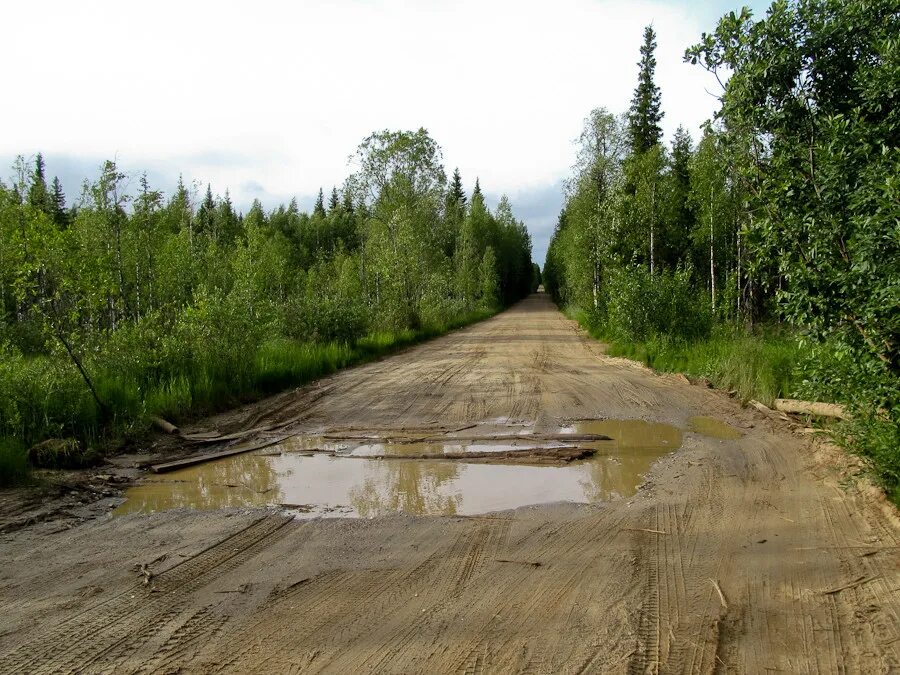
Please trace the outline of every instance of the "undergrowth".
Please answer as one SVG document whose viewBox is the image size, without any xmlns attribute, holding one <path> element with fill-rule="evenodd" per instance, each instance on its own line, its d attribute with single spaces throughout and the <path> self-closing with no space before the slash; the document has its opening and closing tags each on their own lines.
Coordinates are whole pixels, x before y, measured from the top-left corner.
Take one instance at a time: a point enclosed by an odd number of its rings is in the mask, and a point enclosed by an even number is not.
<svg viewBox="0 0 900 675">
<path fill-rule="evenodd" d="M 24 444 L 16 438 L 0 437 L 0 486 L 14 485 L 26 481 L 29 476 L 29 469 L 26 450 Z"/>
<path fill-rule="evenodd" d="M 706 337 L 687 339 L 655 334 L 642 341 L 630 341 L 608 334 L 589 314 L 577 309 L 568 309 L 566 314 L 574 319 L 594 337 L 608 343 L 608 353 L 612 356 L 620 356 L 641 362 L 658 371 L 682 373 L 695 378 L 705 377 L 717 388 L 736 391 L 743 401 L 754 399 L 769 405 L 777 398 L 790 396 L 796 387 L 796 365 L 800 357 L 799 347 L 792 337 L 770 328 L 759 328 L 749 331 L 741 327 L 726 324 L 714 326 Z"/>
<path fill-rule="evenodd" d="M 93 368 L 93 383 L 105 408 L 101 409 L 79 375 L 65 358 L 44 356 L 28 357 L 7 350 L 0 361 L 0 486 L 20 483 L 29 477 L 26 448 L 47 438 L 76 438 L 84 449 L 114 450 L 117 446 L 140 437 L 148 430 L 150 417 L 160 416 L 176 424 L 310 382 L 349 366 L 364 363 L 493 315 L 494 311 L 478 310 L 443 321 L 422 325 L 419 329 L 371 333 L 351 342 L 305 342 L 284 338 L 269 339 L 252 348 L 223 354 L 221 350 L 194 346 L 188 358 L 159 363 L 136 345 L 115 358 L 106 355 L 115 367 Z"/>
<path fill-rule="evenodd" d="M 873 479 L 882 486 L 889 499 L 900 507 L 900 413 L 896 405 L 898 394 L 895 380 L 879 372 L 860 371 L 867 366 L 844 356 L 841 351 L 828 345 L 805 345 L 794 335 L 774 326 L 762 326 L 749 330 L 741 326 L 722 324 L 713 325 L 707 337 L 687 339 L 655 334 L 644 340 L 629 340 L 611 333 L 594 315 L 575 308 L 565 308 L 566 315 L 575 320 L 595 338 L 608 344 L 607 354 L 639 361 L 658 371 L 682 373 L 695 378 L 705 377 L 717 388 L 736 391 L 743 401 L 756 400 L 771 406 L 776 398 L 796 396 L 809 399 L 843 403 L 851 413 L 852 419 L 827 425 L 835 441 L 848 450 L 867 459 Z M 879 393 L 877 401 L 872 401 L 872 391 Z M 865 389 L 856 383 L 866 380 Z M 829 374 L 827 379 L 821 376 L 822 371 Z"/>
</svg>

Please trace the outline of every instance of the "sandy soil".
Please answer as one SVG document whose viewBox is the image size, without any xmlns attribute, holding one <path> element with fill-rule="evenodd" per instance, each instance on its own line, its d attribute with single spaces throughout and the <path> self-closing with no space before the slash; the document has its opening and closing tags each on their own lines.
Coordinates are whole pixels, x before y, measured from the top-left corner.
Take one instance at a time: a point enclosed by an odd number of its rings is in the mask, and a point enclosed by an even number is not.
<svg viewBox="0 0 900 675">
<path fill-rule="evenodd" d="M 490 320 L 385 359 L 205 422 L 190 432 L 262 429 L 252 435 L 307 429 L 444 429 L 482 421 L 534 422 L 537 434 L 581 418 L 641 418 L 687 427 L 691 415 L 714 416 L 746 432 L 738 440 L 716 440 L 685 431 L 683 448 L 657 462 L 637 496 L 598 506 L 553 505 L 466 518 L 393 516 L 368 520 L 294 520 L 274 510 L 178 511 L 120 517 L 93 517 L 79 524 L 50 520 L 0 535 L 0 672 L 614 672 L 898 672 L 900 663 L 900 525 L 892 508 L 856 477 L 847 458 L 716 392 L 602 354 L 602 346 L 586 337 L 542 296 L 534 296 Z"/>
</svg>

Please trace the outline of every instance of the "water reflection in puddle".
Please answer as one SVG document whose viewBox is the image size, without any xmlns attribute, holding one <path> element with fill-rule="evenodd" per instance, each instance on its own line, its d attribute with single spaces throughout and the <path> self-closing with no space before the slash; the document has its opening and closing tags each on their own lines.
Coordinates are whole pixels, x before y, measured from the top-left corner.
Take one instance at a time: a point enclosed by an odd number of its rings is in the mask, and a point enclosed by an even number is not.
<svg viewBox="0 0 900 675">
<path fill-rule="evenodd" d="M 609 452 L 617 453 L 637 451 L 666 453 L 678 449 L 682 443 L 682 430 L 668 424 L 639 420 L 605 419 L 607 420 L 581 420 L 560 429 L 563 434 L 600 434 L 609 436 L 612 440 L 605 446 Z"/>
<path fill-rule="evenodd" d="M 527 438 L 504 440 L 503 444 L 423 443 L 336 443 L 324 448 L 322 438 L 291 439 L 278 455 L 273 453 L 237 455 L 151 477 L 126 492 L 127 501 L 114 512 L 118 515 L 135 512 L 151 512 L 180 507 L 211 509 L 227 507 L 280 505 L 296 510 L 300 516 L 370 517 L 399 512 L 421 515 L 469 515 L 557 501 L 589 503 L 632 495 L 655 460 L 681 446 L 681 431 L 668 425 L 631 420 L 579 421 L 561 430 L 563 434 L 605 434 L 615 440 L 579 443 L 599 450 L 594 458 L 561 466 L 472 463 L 464 460 L 402 459 L 405 452 L 418 456 L 429 454 L 440 457 L 442 453 L 535 447 Z M 340 455 L 309 454 L 325 448 Z M 386 455 L 389 459 L 365 459 L 370 455 Z"/>
<path fill-rule="evenodd" d="M 730 425 L 714 418 L 701 416 L 696 416 L 689 419 L 689 425 L 691 430 L 702 435 L 718 439 L 731 440 L 738 439 L 744 434 Z"/>
</svg>

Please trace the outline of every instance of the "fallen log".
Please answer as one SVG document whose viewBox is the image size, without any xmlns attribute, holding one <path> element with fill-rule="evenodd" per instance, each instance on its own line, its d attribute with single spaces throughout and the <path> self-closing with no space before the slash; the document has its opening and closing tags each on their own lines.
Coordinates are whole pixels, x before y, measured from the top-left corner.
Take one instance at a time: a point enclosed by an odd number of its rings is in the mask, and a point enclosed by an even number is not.
<svg viewBox="0 0 900 675">
<path fill-rule="evenodd" d="M 792 399 L 782 399 L 780 398 L 775 400 L 775 409 L 779 411 L 787 413 L 804 414 L 841 419 L 850 419 L 850 415 L 843 405 L 831 403 L 815 402 Z"/>
<path fill-rule="evenodd" d="M 179 434 L 179 428 L 166 420 L 155 416 L 150 418 L 153 426 L 167 434 Z"/>
<path fill-rule="evenodd" d="M 222 458 L 250 452 L 272 446 L 282 442 L 287 439 L 295 435 L 293 433 L 285 436 L 269 440 L 248 446 L 244 446 L 211 453 L 203 454 L 163 463 L 151 465 L 150 468 L 154 473 L 163 473 Z"/>
<path fill-rule="evenodd" d="M 593 448 L 570 447 L 544 448 L 538 447 L 498 451 L 459 452 L 400 454 L 358 455 L 345 455 L 350 458 L 393 460 L 394 459 L 437 460 L 446 460 L 476 463 L 519 464 L 544 465 L 557 465 L 590 458 L 597 452 Z"/>
<path fill-rule="evenodd" d="M 770 415 L 774 413 L 769 407 L 755 400 L 750 399 L 749 404 L 750 405 L 761 413 Z"/>
</svg>

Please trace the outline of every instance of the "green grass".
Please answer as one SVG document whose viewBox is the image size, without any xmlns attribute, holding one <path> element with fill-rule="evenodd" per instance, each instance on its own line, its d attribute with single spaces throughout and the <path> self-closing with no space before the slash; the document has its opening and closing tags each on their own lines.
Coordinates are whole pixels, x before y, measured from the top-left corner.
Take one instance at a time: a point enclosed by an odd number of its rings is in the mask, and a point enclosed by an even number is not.
<svg viewBox="0 0 900 675">
<path fill-rule="evenodd" d="M 714 386 L 726 390 L 735 390 L 744 401 L 754 399 L 771 406 L 776 398 L 798 395 L 816 400 L 839 401 L 848 406 L 854 416 L 852 420 L 827 424 L 833 439 L 849 451 L 866 458 L 873 479 L 882 486 L 891 501 L 900 507 L 900 411 L 889 402 L 896 399 L 896 384 L 887 377 L 882 384 L 882 397 L 873 402 L 872 392 L 879 392 L 875 376 L 859 373 L 855 363 L 844 363 L 828 350 L 808 351 L 787 331 L 771 326 L 758 327 L 750 331 L 738 326 L 717 325 L 708 337 L 692 341 L 681 341 L 659 336 L 643 342 L 632 342 L 608 335 L 591 315 L 575 308 L 565 308 L 564 313 L 581 325 L 595 338 L 609 344 L 608 353 L 641 362 L 659 371 L 683 373 L 692 377 L 706 377 Z M 821 371 L 827 371 L 835 384 L 823 391 Z"/>
<path fill-rule="evenodd" d="M 594 324 L 587 313 L 575 309 L 566 311 L 567 315 L 579 322 L 592 336 L 609 344 L 608 353 L 612 356 L 620 356 L 641 362 L 658 371 L 681 373 L 694 378 L 706 377 L 717 388 L 736 391 L 743 400 L 755 399 L 770 406 L 775 398 L 791 396 L 797 382 L 796 365 L 800 360 L 799 346 L 792 337 L 769 327 L 757 328 L 750 332 L 741 327 L 725 325 L 716 326 L 709 337 L 690 341 L 672 339 L 665 336 L 656 336 L 644 342 L 630 342 L 605 335 L 601 327 Z"/>
<path fill-rule="evenodd" d="M 351 344 L 303 342 L 282 338 L 265 340 L 248 354 L 225 356 L 201 352 L 185 362 L 166 364 L 165 373 L 157 374 L 136 357 L 133 366 L 113 370 L 92 366 L 94 386 L 108 410 L 100 410 L 78 374 L 64 358 L 32 357 L 6 353 L 0 369 L 0 485 L 18 484 L 28 477 L 27 447 L 48 438 L 77 438 L 86 451 L 102 450 L 113 451 L 125 442 L 139 441 L 149 428 L 149 417 L 158 416 L 178 424 L 292 387 L 301 386 L 346 367 L 370 361 L 452 330 L 491 317 L 496 311 L 480 310 L 413 330 L 369 333 Z"/>
<path fill-rule="evenodd" d="M 30 473 L 25 446 L 19 439 L 6 437 L 0 437 L 0 486 L 6 486 L 24 483 L 29 479 Z"/>
</svg>

